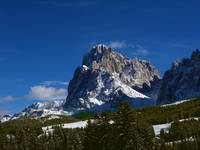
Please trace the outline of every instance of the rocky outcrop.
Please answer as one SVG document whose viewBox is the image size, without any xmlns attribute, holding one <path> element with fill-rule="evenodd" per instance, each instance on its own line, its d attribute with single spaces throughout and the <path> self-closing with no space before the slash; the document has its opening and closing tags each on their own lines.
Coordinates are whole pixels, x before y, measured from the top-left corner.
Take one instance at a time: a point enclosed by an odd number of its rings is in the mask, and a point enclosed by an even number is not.
<svg viewBox="0 0 200 150">
<path fill-rule="evenodd" d="M 200 51 L 196 49 L 192 54 L 191 58 L 187 58 L 183 59 L 179 62 L 174 62 L 172 65 L 171 69 L 165 72 L 161 85 L 160 91 L 158 97 L 157 104 L 165 104 L 170 103 L 181 100 L 191 98 L 198 96 L 200 96 Z"/>
<path fill-rule="evenodd" d="M 68 95 L 65 106 L 65 109 L 70 110 L 68 109 L 74 108 L 80 110 L 90 109 L 92 108 L 120 98 L 120 97 L 124 97 L 132 99 L 139 99 L 137 98 L 146 99 L 150 99 L 149 95 L 150 96 L 156 96 L 156 88 L 160 80 L 159 72 L 152 66 L 149 62 L 137 59 L 131 60 L 114 51 L 110 48 L 104 45 L 100 44 L 92 48 L 90 52 L 84 56 L 82 66 L 78 67 L 75 72 L 73 78 L 70 82 L 68 88 Z M 141 90 L 143 94 L 139 93 Z"/>
</svg>

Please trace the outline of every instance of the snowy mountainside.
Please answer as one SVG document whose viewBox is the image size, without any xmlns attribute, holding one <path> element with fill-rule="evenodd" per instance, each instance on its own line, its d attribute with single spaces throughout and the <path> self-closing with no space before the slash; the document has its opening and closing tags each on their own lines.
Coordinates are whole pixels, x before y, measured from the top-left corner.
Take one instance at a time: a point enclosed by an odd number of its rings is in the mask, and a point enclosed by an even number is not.
<svg viewBox="0 0 200 150">
<path fill-rule="evenodd" d="M 5 115 L 0 118 L 0 122 L 4 122 L 9 121 L 12 117 L 13 116 L 8 114 L 6 115 Z"/>
<path fill-rule="evenodd" d="M 132 60 L 127 58 L 116 52 L 115 52 L 110 48 L 104 45 L 100 44 L 95 46 L 83 59 L 82 66 L 78 67 L 75 72 L 73 77 L 69 84 L 68 89 L 68 96 L 65 104 L 64 109 L 68 111 L 75 110 L 86 110 L 103 105 L 114 100 L 126 98 L 134 100 L 135 99 L 147 99 L 151 100 L 150 95 L 155 92 L 155 87 L 159 83 L 160 79 L 159 72 L 149 62 L 136 59 Z M 147 92 L 149 96 L 146 96 Z M 142 93 L 138 91 L 143 91 Z"/>
<path fill-rule="evenodd" d="M 121 100 L 127 100 L 135 107 L 141 107 L 150 105 L 154 105 L 160 83 L 161 78 L 157 69 L 151 64 L 147 61 L 136 59 L 130 59 L 113 50 L 105 45 L 100 44 L 93 47 L 91 51 L 84 56 L 83 61 L 81 66 L 77 68 L 72 79 L 69 84 L 68 89 L 68 95 L 66 100 L 58 100 L 47 102 L 41 102 L 35 103 L 31 105 L 26 108 L 21 112 L 12 116 L 5 116 L 3 120 L 16 119 L 23 117 L 38 118 L 45 117 L 51 115 L 54 119 L 59 115 L 71 115 L 80 111 L 100 111 L 105 109 L 103 108 L 111 108 L 114 102 L 114 105 Z"/>
<path fill-rule="evenodd" d="M 18 119 L 23 117 L 36 118 L 48 117 L 49 119 L 53 118 L 51 119 L 57 118 L 61 115 L 69 115 L 71 114 L 63 110 L 63 106 L 65 102 L 65 100 L 53 100 L 55 101 L 41 102 L 37 102 L 32 104 L 25 108 L 22 112 L 12 115 L 6 115 L 1 118 L 1 122 L 3 122 L 11 120 Z"/>
</svg>

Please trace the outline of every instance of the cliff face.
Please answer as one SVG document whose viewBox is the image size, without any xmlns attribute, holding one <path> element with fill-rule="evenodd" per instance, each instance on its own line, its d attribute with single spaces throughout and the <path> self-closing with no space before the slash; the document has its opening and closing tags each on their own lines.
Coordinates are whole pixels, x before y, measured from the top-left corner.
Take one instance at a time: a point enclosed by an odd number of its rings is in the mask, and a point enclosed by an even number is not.
<svg viewBox="0 0 200 150">
<path fill-rule="evenodd" d="M 200 96 L 200 51 L 196 49 L 192 54 L 191 58 L 183 59 L 179 62 L 174 62 L 172 65 L 171 69 L 168 70 L 164 75 L 161 85 L 160 91 L 158 97 L 157 103 L 160 104 L 172 103 L 172 102 L 185 99 L 192 98 L 198 96 Z"/>
<path fill-rule="evenodd" d="M 82 66 L 78 67 L 75 72 L 72 80 L 70 81 L 68 89 L 68 95 L 65 106 L 66 110 L 67 108 L 88 109 L 93 108 L 93 107 L 104 104 L 113 100 L 125 96 L 132 99 L 135 98 L 150 99 L 149 96 L 156 96 L 156 88 L 160 80 L 159 72 L 152 66 L 149 62 L 135 59 L 136 60 L 131 60 L 114 51 L 110 48 L 104 45 L 98 45 L 94 47 L 89 53 L 85 55 L 83 59 Z M 144 92 L 142 94 L 138 92 Z M 147 94 L 148 96 L 144 95 Z"/>
<path fill-rule="evenodd" d="M 112 49 L 104 45 L 98 45 L 92 49 L 91 52 L 86 55 L 83 60 L 83 65 L 84 65 L 94 70 L 98 69 L 103 70 L 109 73 L 115 73 L 119 74 L 120 79 L 126 84 L 132 87 L 134 86 L 135 87 L 142 88 L 144 84 L 146 84 L 150 87 L 152 80 L 153 82 L 156 78 L 160 79 L 159 73 L 157 69 L 156 69 L 148 62 L 143 60 L 139 60 L 137 59 L 131 60 L 127 58 L 116 52 L 112 51 Z"/>
</svg>

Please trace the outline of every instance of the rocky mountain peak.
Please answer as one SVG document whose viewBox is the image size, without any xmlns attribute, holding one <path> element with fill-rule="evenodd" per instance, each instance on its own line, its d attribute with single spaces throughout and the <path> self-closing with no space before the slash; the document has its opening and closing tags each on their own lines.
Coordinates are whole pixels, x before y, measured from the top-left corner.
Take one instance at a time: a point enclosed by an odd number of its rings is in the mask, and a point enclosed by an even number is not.
<svg viewBox="0 0 200 150">
<path fill-rule="evenodd" d="M 193 60 L 200 61 L 200 53 L 199 49 L 195 49 L 197 50 L 193 51 L 191 58 Z"/>
<path fill-rule="evenodd" d="M 103 44 L 98 44 L 94 46 L 93 47 L 91 51 L 95 51 L 99 53 L 103 53 L 107 51 L 111 51 L 111 47 L 110 49 L 107 45 Z"/>
<path fill-rule="evenodd" d="M 146 98 L 153 93 L 155 94 L 157 92 L 152 92 L 155 86 L 160 79 L 159 72 L 149 62 L 136 59 L 132 60 L 124 56 L 119 53 L 114 51 L 110 47 L 100 44 L 93 47 L 90 52 L 85 55 L 83 59 L 82 65 L 76 69 L 73 79 L 70 82 L 68 88 L 68 96 L 66 101 L 65 108 L 69 108 L 72 107 L 82 109 L 88 109 L 94 107 L 94 106 L 103 104 L 114 99 L 116 99 L 123 95 L 129 95 L 133 96 L 135 94 L 127 94 L 126 92 L 136 93 L 139 91 L 134 91 L 135 89 L 144 91 L 148 93 L 148 96 L 141 96 Z M 140 95 L 141 98 L 140 93 L 135 95 Z"/>
<path fill-rule="evenodd" d="M 98 69 L 105 70 L 113 72 L 119 72 L 120 70 L 121 69 L 117 68 L 117 64 L 123 63 L 122 62 L 126 59 L 122 55 L 116 52 L 112 51 L 113 50 L 109 47 L 103 44 L 99 44 L 99 45 L 94 46 L 89 53 L 88 53 L 84 56 L 82 65 L 86 66 L 94 70 Z"/>
<path fill-rule="evenodd" d="M 191 98 L 196 96 L 200 96 L 200 52 L 199 50 L 195 50 L 192 54 L 190 58 L 185 58 L 178 62 L 174 63 L 173 63 L 171 68 L 165 72 L 162 82 L 159 94 L 158 93 L 158 98 L 157 103 L 159 104 L 163 104 L 170 103 L 181 100 Z"/>
</svg>

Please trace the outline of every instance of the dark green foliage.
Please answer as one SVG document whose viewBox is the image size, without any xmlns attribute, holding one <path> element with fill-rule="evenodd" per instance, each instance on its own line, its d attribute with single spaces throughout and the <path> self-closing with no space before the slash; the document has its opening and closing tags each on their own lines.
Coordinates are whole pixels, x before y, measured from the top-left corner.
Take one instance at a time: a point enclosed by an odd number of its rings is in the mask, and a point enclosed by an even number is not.
<svg viewBox="0 0 200 150">
<path fill-rule="evenodd" d="M 143 119 L 147 122 L 151 124 L 160 124 L 168 122 L 171 122 L 178 119 L 182 119 L 192 117 L 199 117 L 200 115 L 200 98 L 196 98 L 196 99 L 177 105 L 175 105 L 164 107 L 157 106 L 153 107 L 145 108 L 141 109 L 137 109 L 136 111 L 141 113 L 142 117 L 141 119 Z"/>
<path fill-rule="evenodd" d="M 91 112 L 83 112 L 73 115 L 74 118 L 80 120 L 84 120 L 91 119 L 95 117 L 95 114 Z"/>
<path fill-rule="evenodd" d="M 1 148 L 5 148 L 6 146 L 6 135 L 2 125 L 0 121 L 0 146 Z"/>
<path fill-rule="evenodd" d="M 109 149 L 109 148 L 112 149 L 111 147 L 112 147 L 110 142 L 113 140 L 111 136 L 112 129 L 111 126 L 110 121 L 111 119 L 108 113 L 104 112 L 97 116 L 96 116 L 95 120 L 91 121 L 88 121 L 88 125 L 86 129 L 85 130 L 85 136 L 84 145 L 84 149 L 91 150 L 93 150 L 95 148 L 96 150 Z"/>
<path fill-rule="evenodd" d="M 175 121 L 174 124 L 173 122 L 169 131 L 169 133 L 167 133 L 161 132 L 161 136 L 160 137 L 166 141 L 166 142 L 182 140 L 186 139 L 195 138 L 200 138 L 200 121 L 194 120 L 188 120 L 184 121 L 181 121 L 183 122 Z"/>
<path fill-rule="evenodd" d="M 158 107 L 160 106 L 138 109 L 133 109 L 129 107 L 128 103 L 124 102 L 118 108 L 115 113 L 105 112 L 95 115 L 92 113 L 83 112 L 79 114 L 69 117 L 61 117 L 60 119 L 48 120 L 44 118 L 37 120 L 24 118 L 19 120 L 15 120 L 3 123 L 0 123 L 0 150 L 200 150 L 200 121 L 196 120 L 190 120 L 179 122 L 180 119 L 200 116 L 200 99 L 196 99 L 182 104 L 164 107 Z M 60 126 L 56 126 L 54 132 L 48 135 L 45 135 L 42 130 L 42 126 L 55 125 L 82 120 L 86 120 L 87 119 L 92 119 L 88 121 L 88 126 L 84 129 L 62 129 Z M 155 124 L 166 123 L 169 122 L 173 122 L 169 133 L 165 133 L 163 129 L 161 132 L 160 138 L 155 138 L 152 126 Z"/>
<path fill-rule="evenodd" d="M 83 145 L 84 131 L 81 129 L 63 129 L 59 127 L 57 127 L 54 132 L 54 133 L 48 136 L 45 136 L 40 139 L 43 139 L 44 143 L 43 143 L 48 150 L 81 150 L 83 149 Z"/>
<path fill-rule="evenodd" d="M 99 150 L 125 150 L 152 149 L 153 145 L 153 139 L 152 128 L 148 127 L 148 125 L 146 125 L 142 127 L 137 118 L 139 116 L 129 107 L 128 103 L 124 103 L 119 106 L 119 107 L 117 112 L 109 116 L 106 112 L 104 112 L 98 116 L 96 118 L 94 122 L 88 122 L 88 126 L 86 129 L 85 142 L 85 146 L 84 144 L 85 149 L 90 150 L 96 149 Z"/>
<path fill-rule="evenodd" d="M 48 116 L 46 117 L 41 119 L 42 123 L 43 121 L 43 126 L 56 125 L 56 124 L 69 123 L 78 121 L 80 119 L 73 118 L 75 117 L 67 116 L 60 116 L 60 118 L 56 119 L 54 119 L 48 120 Z"/>
</svg>

